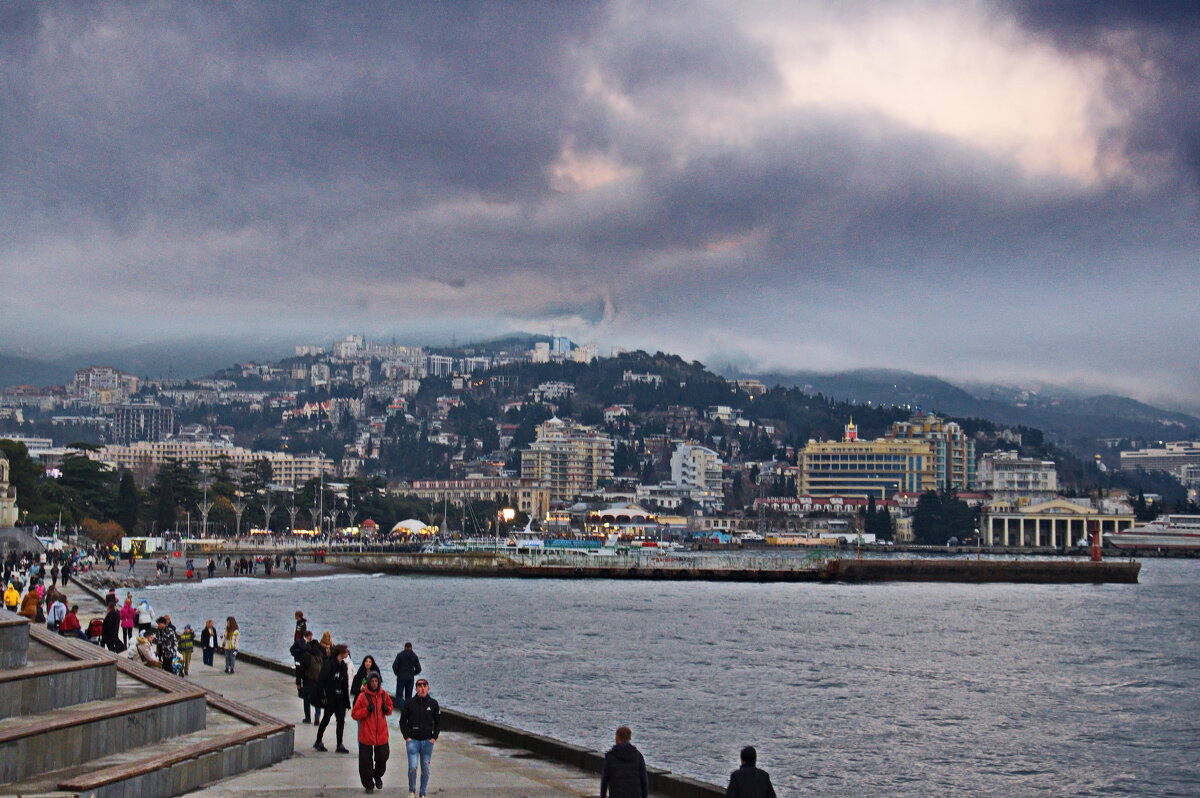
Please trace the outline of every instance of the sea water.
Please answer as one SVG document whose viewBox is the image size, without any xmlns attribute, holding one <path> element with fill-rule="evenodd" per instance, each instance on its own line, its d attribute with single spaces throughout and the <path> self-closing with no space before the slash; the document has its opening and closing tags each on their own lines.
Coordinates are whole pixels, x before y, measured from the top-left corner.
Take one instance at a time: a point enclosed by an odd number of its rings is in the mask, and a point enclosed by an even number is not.
<svg viewBox="0 0 1200 798">
<path fill-rule="evenodd" d="M 244 649 L 287 661 L 295 609 L 304 610 L 311 630 L 349 644 L 354 662 L 373 654 L 391 683 L 390 662 L 405 641 L 412 641 L 437 698 L 446 706 L 600 750 L 608 748 L 617 725 L 629 725 L 649 764 L 724 785 L 743 745 L 754 744 L 781 794 L 926 796 L 939 794 L 1196 796 L 1200 788 L 1200 560 L 1148 560 L 1138 585 L 788 584 L 510 579 L 367 575 L 265 580 L 231 578 L 145 590 L 159 612 L 170 612 L 177 625 L 238 617 Z"/>
</svg>

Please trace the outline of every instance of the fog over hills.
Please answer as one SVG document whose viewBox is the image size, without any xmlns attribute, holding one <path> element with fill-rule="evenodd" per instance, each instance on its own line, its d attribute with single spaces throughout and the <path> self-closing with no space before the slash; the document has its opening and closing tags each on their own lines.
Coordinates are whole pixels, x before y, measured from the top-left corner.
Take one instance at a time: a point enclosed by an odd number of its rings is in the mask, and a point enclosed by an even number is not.
<svg viewBox="0 0 1200 798">
<path fill-rule="evenodd" d="M 805 371 L 754 375 L 768 385 L 793 386 L 811 392 L 858 403 L 900 405 L 951 416 L 984 418 L 999 424 L 1040 428 L 1050 438 L 1081 453 L 1094 453 L 1097 438 L 1118 438 L 1146 441 L 1186 439 L 1200 435 L 1200 418 L 1186 413 L 1162 409 L 1130 398 L 1108 394 L 1082 397 L 1070 389 L 1044 386 L 1036 392 L 1003 386 L 973 384 L 970 391 L 937 377 L 887 369 L 865 369 L 834 373 Z"/>
</svg>

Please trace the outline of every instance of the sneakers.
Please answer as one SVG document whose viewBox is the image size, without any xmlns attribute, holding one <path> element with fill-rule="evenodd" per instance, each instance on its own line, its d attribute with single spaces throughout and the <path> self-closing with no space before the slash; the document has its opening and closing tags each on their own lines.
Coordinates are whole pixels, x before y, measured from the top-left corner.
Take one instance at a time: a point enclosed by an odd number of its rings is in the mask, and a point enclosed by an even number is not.
<svg viewBox="0 0 1200 798">
<path fill-rule="evenodd" d="M 408 795 L 408 798 L 417 798 L 417 795 L 415 791 L 410 791 Z"/>
<path fill-rule="evenodd" d="M 323 744 L 320 740 L 319 740 L 314 743 L 313 747 L 315 751 L 325 752 L 328 750 Z"/>
<path fill-rule="evenodd" d="M 375 788 L 371 786 L 367 786 L 365 789 L 366 793 L 370 794 L 374 792 Z"/>
<path fill-rule="evenodd" d="M 335 749 L 336 753 L 342 754 L 346 754 L 350 753 L 349 750 L 342 745 L 339 744 Z"/>
<path fill-rule="evenodd" d="M 378 790 L 383 788 L 382 778 L 376 778 L 375 781 L 375 786 Z"/>
</svg>

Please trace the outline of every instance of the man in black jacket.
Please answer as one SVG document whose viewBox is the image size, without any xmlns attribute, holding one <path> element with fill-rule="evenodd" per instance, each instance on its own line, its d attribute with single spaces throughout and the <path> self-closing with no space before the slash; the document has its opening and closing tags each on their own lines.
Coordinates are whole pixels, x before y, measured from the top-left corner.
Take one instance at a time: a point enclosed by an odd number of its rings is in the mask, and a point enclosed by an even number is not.
<svg viewBox="0 0 1200 798">
<path fill-rule="evenodd" d="M 336 717 L 336 752 L 345 754 L 349 753 L 343 743 L 346 710 L 350 708 L 349 695 L 349 674 L 345 660 L 349 654 L 348 647 L 342 643 L 333 647 L 320 675 L 317 692 L 323 699 L 325 713 L 319 725 L 314 749 L 318 751 L 327 751 L 322 741 L 322 737 L 331 717 Z"/>
<path fill-rule="evenodd" d="M 422 671 L 419 659 L 414 650 L 411 642 L 406 642 L 402 651 L 397 654 L 393 664 L 393 671 L 397 678 L 397 686 L 394 698 L 397 704 L 401 704 L 413 696 L 413 686 L 415 677 Z"/>
<path fill-rule="evenodd" d="M 431 761 L 434 745 L 440 733 L 440 707 L 437 701 L 429 695 L 429 682 L 425 679 L 418 679 L 415 685 L 416 695 L 404 702 L 401 712 L 400 727 L 406 742 L 406 750 L 408 761 L 408 775 L 410 795 L 417 791 L 416 780 L 417 768 L 419 762 L 421 773 L 419 798 L 426 798 L 431 768 Z"/>
<path fill-rule="evenodd" d="M 600 798 L 647 798 L 649 791 L 648 775 L 643 754 L 631 743 L 632 733 L 630 727 L 622 726 L 616 730 L 614 746 L 605 754 L 600 783 Z"/>
<path fill-rule="evenodd" d="M 768 773 L 756 767 L 757 754 L 754 747 L 748 746 L 741 750 L 741 767 L 732 773 L 726 793 L 726 798 L 777 798 L 774 790 Z"/>
</svg>

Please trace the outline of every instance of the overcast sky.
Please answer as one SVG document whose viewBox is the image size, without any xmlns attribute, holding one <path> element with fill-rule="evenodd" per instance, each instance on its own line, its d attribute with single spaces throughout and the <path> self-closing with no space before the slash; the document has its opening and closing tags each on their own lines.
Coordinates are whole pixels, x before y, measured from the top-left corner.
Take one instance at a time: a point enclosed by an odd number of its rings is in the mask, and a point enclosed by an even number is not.
<svg viewBox="0 0 1200 798">
<path fill-rule="evenodd" d="M 1200 4 L 1179 2 L 883 2 L 311 3 L 20 3 L 0 0 L 0 350 L 89 349 L 200 334 L 293 335 L 300 340 L 337 331 L 483 333 L 557 330 L 583 342 L 672 351 L 719 366 L 740 361 L 770 368 L 833 369 L 886 366 L 964 378 L 1089 384 L 1152 399 L 1200 400 L 1197 282 L 1200 267 Z"/>
</svg>

